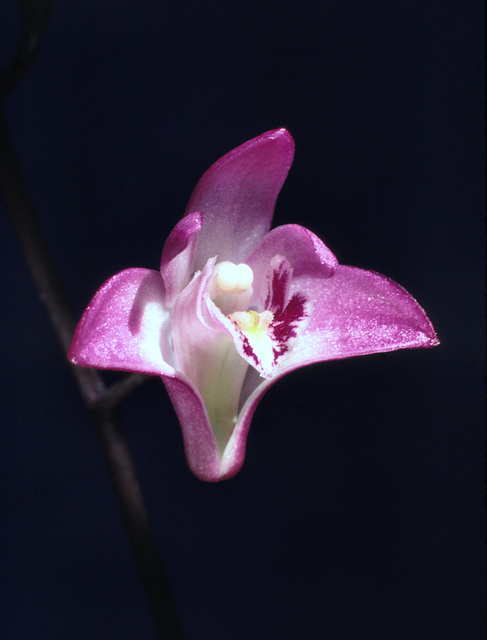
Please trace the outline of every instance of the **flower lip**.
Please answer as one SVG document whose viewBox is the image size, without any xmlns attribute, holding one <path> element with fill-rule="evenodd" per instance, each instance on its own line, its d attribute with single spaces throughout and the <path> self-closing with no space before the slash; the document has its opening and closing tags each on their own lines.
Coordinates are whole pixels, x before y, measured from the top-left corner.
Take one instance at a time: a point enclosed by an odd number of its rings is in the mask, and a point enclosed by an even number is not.
<svg viewBox="0 0 487 640">
<path fill-rule="evenodd" d="M 271 379 L 283 364 L 285 358 L 292 350 L 297 338 L 301 335 L 306 326 L 312 306 L 306 295 L 298 291 L 291 293 L 291 286 L 293 269 L 283 256 L 275 256 L 270 265 L 266 278 L 268 290 L 260 312 L 253 309 L 233 312 L 227 316 L 235 328 L 235 341 L 240 354 L 265 378 Z"/>
</svg>

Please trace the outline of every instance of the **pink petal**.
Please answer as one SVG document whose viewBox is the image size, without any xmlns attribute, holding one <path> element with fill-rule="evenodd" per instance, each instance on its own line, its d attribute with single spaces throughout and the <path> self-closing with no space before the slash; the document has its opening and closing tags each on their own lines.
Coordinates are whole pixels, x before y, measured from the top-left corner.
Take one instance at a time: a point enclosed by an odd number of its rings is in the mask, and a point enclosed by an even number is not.
<svg viewBox="0 0 487 640">
<path fill-rule="evenodd" d="M 265 393 L 278 379 L 268 380 L 264 380 L 258 377 L 257 372 L 250 372 L 253 374 L 247 378 L 252 380 L 252 390 L 250 393 L 245 391 L 245 384 L 243 394 L 246 399 L 239 414 L 239 417 L 231 437 L 221 459 L 220 470 L 220 480 L 229 479 L 239 472 L 243 464 L 245 457 L 247 436 L 251 425 L 252 418 L 259 403 Z"/>
<path fill-rule="evenodd" d="M 211 428 L 207 412 L 200 394 L 189 381 L 185 381 L 179 376 L 175 379 L 164 375 L 162 378 L 174 407 L 182 429 L 185 452 L 188 464 L 193 473 L 203 481 L 214 482 L 220 480 L 220 457 L 215 437 Z"/>
<path fill-rule="evenodd" d="M 218 446 L 209 421 L 207 412 L 201 396 L 195 387 L 190 382 L 178 377 L 161 376 L 174 407 L 181 426 L 186 458 L 191 471 L 200 479 L 207 482 L 216 482 L 233 477 L 241 468 L 244 462 L 247 436 L 253 414 L 264 392 L 271 386 L 272 382 L 265 380 L 247 404 L 237 423 L 221 458 L 218 450 Z"/>
<path fill-rule="evenodd" d="M 160 268 L 166 291 L 166 297 L 165 301 L 168 308 L 172 307 L 176 298 L 182 290 L 189 282 L 194 271 L 194 259 L 198 237 L 203 222 L 201 212 L 196 212 L 186 216 L 180 220 L 165 242 L 162 254 Z"/>
<path fill-rule="evenodd" d="M 172 332 L 173 346 L 177 367 L 181 371 L 198 387 L 202 386 L 206 372 L 208 359 L 211 355 L 211 351 L 216 348 L 221 332 L 220 326 L 205 322 L 205 310 L 206 304 L 204 298 L 205 292 L 211 275 L 215 260 L 209 261 L 201 273 L 195 276 L 186 288 L 180 294 L 172 311 Z"/>
<path fill-rule="evenodd" d="M 149 374 L 173 373 L 169 344 L 169 313 L 164 303 L 164 285 L 159 272 L 146 269 L 133 268 L 122 271 L 111 278 L 99 289 L 85 311 L 78 325 L 70 349 L 69 358 L 74 364 L 99 368 L 134 371 Z"/>
<path fill-rule="evenodd" d="M 218 256 L 218 261 L 228 260 L 237 263 L 242 262 L 262 237 L 269 230 L 276 200 L 293 160 L 294 143 L 289 133 L 284 129 L 278 129 L 264 134 L 247 142 L 228 153 L 219 160 L 202 176 L 195 189 L 187 206 L 186 213 L 202 211 L 204 219 L 196 253 L 195 268 L 202 270 L 208 258 Z"/>
<path fill-rule="evenodd" d="M 340 265 L 332 277 L 324 280 L 297 279 L 293 281 L 292 290 L 303 292 L 312 301 L 313 306 L 308 326 L 285 363 L 285 371 L 315 362 L 407 348 L 436 346 L 439 342 L 432 326 L 424 311 L 409 293 L 390 279 L 378 273 Z"/>
<path fill-rule="evenodd" d="M 244 261 L 252 268 L 254 275 L 254 291 L 258 298 L 263 296 L 262 292 L 258 293 L 258 286 L 266 288 L 265 277 L 272 259 L 276 255 L 280 255 L 286 258 L 292 267 L 294 277 L 328 278 L 332 275 L 338 265 L 338 261 L 334 255 L 316 235 L 309 230 L 299 225 L 291 224 L 274 228 L 267 234 Z"/>
</svg>

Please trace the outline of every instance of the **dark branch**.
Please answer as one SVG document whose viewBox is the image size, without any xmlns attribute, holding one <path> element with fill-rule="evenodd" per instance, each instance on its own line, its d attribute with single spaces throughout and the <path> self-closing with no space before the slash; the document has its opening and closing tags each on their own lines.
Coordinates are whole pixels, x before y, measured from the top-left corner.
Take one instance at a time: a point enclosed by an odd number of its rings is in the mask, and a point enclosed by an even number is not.
<svg viewBox="0 0 487 640">
<path fill-rule="evenodd" d="M 93 417 L 99 438 L 112 479 L 133 553 L 140 573 L 143 577 L 143 583 L 152 616 L 160 637 L 166 640 L 183 640 L 183 634 L 172 595 L 145 507 L 143 498 L 127 441 L 118 412 L 112 410 L 108 412 L 98 411 L 94 412 Z"/>
<path fill-rule="evenodd" d="M 145 377 L 137 374 L 128 376 L 107 390 L 97 370 L 70 366 L 86 406 L 92 416 L 114 487 L 138 570 L 159 636 L 165 640 L 184 640 L 177 612 L 147 513 L 132 457 L 116 407 L 126 395 L 142 383 Z M 34 214 L 34 210 L 19 166 L 3 115 L 2 101 L 25 73 L 36 57 L 41 39 L 46 27 L 52 0 L 24 0 L 21 4 L 21 32 L 18 50 L 13 63 L 0 78 L 0 190 L 30 271 L 63 350 L 67 354 L 75 328 L 75 321 L 53 261 Z"/>
<path fill-rule="evenodd" d="M 21 0 L 20 5 L 20 32 L 17 51 L 12 63 L 0 77 L 0 99 L 4 98 L 20 80 L 33 63 L 36 57 L 44 34 L 47 27 L 48 22 L 53 0 Z"/>
</svg>

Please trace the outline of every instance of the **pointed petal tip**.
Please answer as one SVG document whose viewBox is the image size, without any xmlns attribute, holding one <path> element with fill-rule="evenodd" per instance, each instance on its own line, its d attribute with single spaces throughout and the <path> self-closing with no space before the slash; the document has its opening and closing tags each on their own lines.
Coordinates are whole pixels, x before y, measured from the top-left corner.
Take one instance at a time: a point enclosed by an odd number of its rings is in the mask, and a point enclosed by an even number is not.
<svg viewBox="0 0 487 640">
<path fill-rule="evenodd" d="M 427 317 L 430 324 L 429 330 L 425 335 L 425 340 L 424 347 L 429 348 L 435 347 L 440 345 L 441 343 L 431 323 Z"/>
<path fill-rule="evenodd" d="M 283 128 L 278 128 L 267 131 L 244 142 L 230 151 L 218 160 L 210 167 L 209 172 L 216 168 L 226 164 L 236 158 L 247 156 L 246 163 L 256 161 L 262 155 L 273 166 L 285 172 L 282 178 L 281 186 L 293 161 L 295 145 L 293 138 L 287 129 Z M 263 167 L 263 176 L 266 172 Z"/>
<path fill-rule="evenodd" d="M 275 139 L 284 138 L 290 141 L 294 141 L 291 135 L 287 129 L 282 127 L 276 129 L 270 130 L 264 133 L 263 133 L 261 137 L 268 137 L 271 139 Z"/>
<path fill-rule="evenodd" d="M 267 141 L 271 141 L 279 143 L 290 152 L 292 160 L 294 153 L 294 147 L 295 145 L 294 140 L 289 132 L 286 128 L 282 127 L 281 128 L 270 130 L 250 140 L 242 145 L 240 146 L 244 147 L 253 143 L 262 143 Z"/>
</svg>

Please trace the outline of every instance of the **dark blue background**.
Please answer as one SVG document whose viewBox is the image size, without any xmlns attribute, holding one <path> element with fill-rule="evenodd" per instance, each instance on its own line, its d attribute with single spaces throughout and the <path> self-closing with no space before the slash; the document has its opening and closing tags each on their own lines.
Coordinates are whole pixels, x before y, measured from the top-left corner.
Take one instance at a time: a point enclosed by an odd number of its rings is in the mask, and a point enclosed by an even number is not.
<svg viewBox="0 0 487 640">
<path fill-rule="evenodd" d="M 443 343 L 437 349 L 400 352 L 321 364 L 293 373 L 267 393 L 254 418 L 245 465 L 237 478 L 214 486 L 199 482 L 187 470 L 178 423 L 160 380 L 154 378 L 124 402 L 124 416 L 149 509 L 189 640 L 326 638 L 332 640 L 480 640 L 483 636 L 483 415 L 483 10 L 480 2 L 417 0 L 401 2 L 331 0 L 323 3 L 69 0 L 55 3 L 42 50 L 33 68 L 6 101 L 7 118 L 33 202 L 76 312 L 80 314 L 99 285 L 118 270 L 135 265 L 157 269 L 164 240 L 181 214 L 199 176 L 225 152 L 268 129 L 286 126 L 296 140 L 296 160 L 276 206 L 275 224 L 294 222 L 309 227 L 325 241 L 341 262 L 380 271 L 400 282 L 424 305 Z M 0 229 L 2 311 L 1 436 L 1 638 L 30 640 L 153 639 L 155 635 L 95 436 L 1 206 Z M 17 9 L 15 0 L 2 0 L 0 7 L 0 64 L 6 67 L 16 43 Z"/>
</svg>

